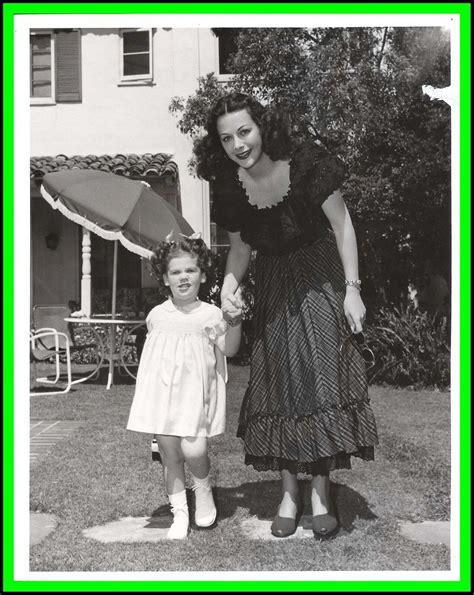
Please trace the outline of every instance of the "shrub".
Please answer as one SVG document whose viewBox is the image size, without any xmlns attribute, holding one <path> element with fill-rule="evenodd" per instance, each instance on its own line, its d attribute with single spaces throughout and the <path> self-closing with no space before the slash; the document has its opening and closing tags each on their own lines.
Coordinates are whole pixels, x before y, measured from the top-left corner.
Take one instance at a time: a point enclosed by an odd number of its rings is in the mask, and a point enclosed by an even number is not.
<svg viewBox="0 0 474 595">
<path fill-rule="evenodd" d="M 448 317 L 428 313 L 409 305 L 405 308 L 383 307 L 375 313 L 373 323 L 366 326 L 365 333 L 367 343 L 375 353 L 376 365 L 369 372 L 369 383 L 384 383 L 397 386 L 419 388 L 425 387 L 444 388 L 448 387 L 450 382 L 450 326 Z"/>
</svg>

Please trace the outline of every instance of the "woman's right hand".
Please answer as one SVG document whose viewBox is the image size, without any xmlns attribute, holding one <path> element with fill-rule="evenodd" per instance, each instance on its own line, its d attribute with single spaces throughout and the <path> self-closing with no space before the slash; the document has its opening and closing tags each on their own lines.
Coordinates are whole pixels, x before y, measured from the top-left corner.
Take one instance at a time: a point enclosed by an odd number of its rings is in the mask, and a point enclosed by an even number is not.
<svg viewBox="0 0 474 595">
<path fill-rule="evenodd" d="M 240 323 L 242 319 L 242 304 L 240 299 L 237 295 L 233 294 L 229 294 L 221 297 L 221 307 L 223 314 L 224 320 L 232 326 Z"/>
</svg>

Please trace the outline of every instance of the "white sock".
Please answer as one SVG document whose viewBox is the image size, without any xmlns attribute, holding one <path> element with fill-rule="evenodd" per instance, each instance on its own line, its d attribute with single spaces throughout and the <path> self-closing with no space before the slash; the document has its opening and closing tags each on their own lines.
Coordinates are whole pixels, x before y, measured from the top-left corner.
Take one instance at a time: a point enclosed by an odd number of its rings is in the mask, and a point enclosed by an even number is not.
<svg viewBox="0 0 474 595">
<path fill-rule="evenodd" d="M 217 513 L 213 497 L 210 479 L 210 473 L 208 476 L 202 479 L 196 477 L 192 474 L 193 484 L 193 488 L 195 495 L 195 502 L 196 506 L 195 515 L 195 521 L 197 526 L 204 527 L 209 527 L 214 523 Z"/>
<path fill-rule="evenodd" d="M 170 539 L 186 539 L 187 537 L 189 525 L 189 516 L 185 490 L 174 494 L 169 494 L 169 498 L 171 506 L 171 510 L 173 515 L 173 522 L 166 536 Z"/>
</svg>

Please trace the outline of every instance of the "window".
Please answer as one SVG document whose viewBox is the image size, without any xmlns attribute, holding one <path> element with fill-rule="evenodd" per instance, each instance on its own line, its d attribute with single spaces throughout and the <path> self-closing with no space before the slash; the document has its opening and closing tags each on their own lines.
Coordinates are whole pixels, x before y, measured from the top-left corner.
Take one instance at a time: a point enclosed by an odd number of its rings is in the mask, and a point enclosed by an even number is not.
<svg viewBox="0 0 474 595">
<path fill-rule="evenodd" d="M 92 282 L 94 289 L 105 290 L 110 290 L 112 286 L 114 242 L 106 240 L 95 234 L 91 234 L 91 258 Z M 117 259 L 118 264 L 117 269 L 117 288 L 135 288 L 140 287 L 141 281 L 141 260 L 139 256 L 127 250 L 119 243 Z"/>
<path fill-rule="evenodd" d="M 52 32 L 34 32 L 30 34 L 30 99 L 37 99 L 41 102 L 49 99 L 52 103 L 55 99 L 54 86 L 53 66 L 54 62 L 54 38 Z"/>
<path fill-rule="evenodd" d="M 63 30 L 38 30 L 30 32 L 30 104 L 53 104 L 59 102 L 77 102 L 82 100 L 81 83 L 81 35 L 79 30 L 67 29 Z"/>
<path fill-rule="evenodd" d="M 237 38 L 241 30 L 237 28 L 213 28 L 212 31 L 217 36 L 218 46 L 218 72 L 222 80 L 231 78 L 232 74 L 229 62 L 230 58 L 237 52 Z"/>
<path fill-rule="evenodd" d="M 121 81 L 148 81 L 152 80 L 153 67 L 152 60 L 152 29 L 135 29 L 133 30 L 121 30 L 120 34 L 121 44 Z"/>
</svg>

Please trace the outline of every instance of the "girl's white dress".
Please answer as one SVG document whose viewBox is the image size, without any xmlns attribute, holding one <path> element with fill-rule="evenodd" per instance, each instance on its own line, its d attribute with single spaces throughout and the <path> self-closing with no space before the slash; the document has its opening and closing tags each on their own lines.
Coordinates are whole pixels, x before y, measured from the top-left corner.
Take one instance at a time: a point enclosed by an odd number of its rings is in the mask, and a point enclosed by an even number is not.
<svg viewBox="0 0 474 595">
<path fill-rule="evenodd" d="M 216 345 L 218 338 L 226 332 L 227 326 L 218 307 L 201 301 L 198 307 L 190 312 L 180 311 L 170 299 L 151 310 L 146 320 L 148 330 L 139 365 L 135 392 L 126 429 L 140 432 L 181 436 L 206 437 L 222 434 L 225 429 L 225 405 L 226 359 Z"/>
</svg>

